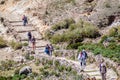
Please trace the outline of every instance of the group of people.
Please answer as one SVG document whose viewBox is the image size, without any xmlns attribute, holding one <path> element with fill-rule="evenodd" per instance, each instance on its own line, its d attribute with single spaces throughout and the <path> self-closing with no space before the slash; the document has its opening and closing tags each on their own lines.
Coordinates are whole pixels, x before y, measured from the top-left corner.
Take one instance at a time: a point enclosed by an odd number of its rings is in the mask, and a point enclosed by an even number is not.
<svg viewBox="0 0 120 80">
<path fill-rule="evenodd" d="M 78 58 L 79 62 L 80 60 L 81 71 L 84 71 L 86 65 L 86 61 L 88 57 L 87 52 L 84 50 L 83 50 L 79 53 Z M 102 60 L 99 66 L 100 70 L 100 71 L 102 78 L 102 80 L 106 80 L 106 74 L 107 70 L 105 65 L 103 61 Z M 34 51 L 35 50 L 35 46 L 36 40 L 34 36 L 33 37 L 30 31 L 29 31 L 27 35 L 28 37 L 28 43 L 32 43 L 32 47 Z M 53 44 L 47 44 L 45 47 L 45 53 L 50 56 L 52 56 L 52 51 L 53 53 L 54 49 L 52 45 Z M 27 26 L 25 25 L 28 24 L 28 20 L 26 16 L 24 15 L 22 19 L 23 21 L 23 26 Z M 92 80 L 97 80 L 95 78 Z"/>
<path fill-rule="evenodd" d="M 82 50 L 78 55 L 78 60 L 80 61 L 81 71 L 81 72 L 84 71 L 86 65 L 86 61 L 88 57 L 87 52 L 84 50 Z M 99 65 L 99 69 L 102 77 L 102 80 L 106 80 L 106 76 L 107 70 L 106 66 L 103 60 L 102 59 Z M 92 80 L 97 80 L 95 78 Z M 89 80 L 89 79 L 88 78 L 88 80 Z"/>
<path fill-rule="evenodd" d="M 33 37 L 30 31 L 29 31 L 27 35 L 28 37 L 28 42 L 29 44 L 32 43 L 33 52 L 34 51 L 36 46 L 35 47 L 36 41 L 36 40 L 34 36 Z"/>
<path fill-rule="evenodd" d="M 54 49 L 51 43 L 50 46 L 48 43 L 45 48 L 45 53 L 49 55 L 50 56 L 52 56 L 52 51 L 53 53 Z"/>
</svg>

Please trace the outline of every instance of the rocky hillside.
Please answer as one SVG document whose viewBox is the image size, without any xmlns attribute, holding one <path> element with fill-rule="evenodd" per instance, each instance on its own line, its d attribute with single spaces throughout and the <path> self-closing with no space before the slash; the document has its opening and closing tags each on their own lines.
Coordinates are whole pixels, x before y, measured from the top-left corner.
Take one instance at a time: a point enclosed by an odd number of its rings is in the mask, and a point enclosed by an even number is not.
<svg viewBox="0 0 120 80">
<path fill-rule="evenodd" d="M 54 80 L 80 80 L 83 78 L 85 79 L 89 77 L 90 78 L 96 77 L 97 80 L 101 80 L 101 75 L 100 75 L 98 66 L 99 62 L 97 58 L 104 59 L 108 69 L 107 76 L 107 80 L 115 79 L 113 80 L 119 80 L 120 72 L 120 21 L 120 0 L 0 0 L 0 43 L 0 72 L 1 73 L 0 78 L 12 80 L 24 79 L 27 80 L 49 80 L 47 79 Z M 79 63 L 77 59 L 78 52 L 82 50 L 82 49 L 86 49 L 89 55 L 88 64 L 86 67 L 85 72 L 80 73 L 79 70 L 80 70 Z M 29 30 L 36 38 L 36 50 L 32 52 L 32 45 L 28 44 L 26 35 Z M 45 44 L 53 43 L 55 50 L 53 56 L 49 57 L 44 54 L 44 50 Z M 19 71 L 25 66 L 30 66 L 32 69 L 32 74 L 28 75 L 28 77 L 24 75 L 20 76 Z M 29 23 L 25 28 L 22 24 L 22 16 L 25 15 L 29 18 Z"/>
</svg>

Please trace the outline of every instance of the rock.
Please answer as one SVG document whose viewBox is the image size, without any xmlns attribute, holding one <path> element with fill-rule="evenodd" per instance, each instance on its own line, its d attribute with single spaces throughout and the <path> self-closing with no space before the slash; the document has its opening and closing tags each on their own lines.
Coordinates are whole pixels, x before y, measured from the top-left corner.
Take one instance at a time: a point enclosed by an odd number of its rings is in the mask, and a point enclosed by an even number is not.
<svg viewBox="0 0 120 80">
<path fill-rule="evenodd" d="M 32 74 L 32 68 L 30 66 L 26 66 L 22 68 L 21 68 L 19 72 L 19 75 L 25 74 L 26 75 L 30 74 L 31 72 Z"/>
</svg>

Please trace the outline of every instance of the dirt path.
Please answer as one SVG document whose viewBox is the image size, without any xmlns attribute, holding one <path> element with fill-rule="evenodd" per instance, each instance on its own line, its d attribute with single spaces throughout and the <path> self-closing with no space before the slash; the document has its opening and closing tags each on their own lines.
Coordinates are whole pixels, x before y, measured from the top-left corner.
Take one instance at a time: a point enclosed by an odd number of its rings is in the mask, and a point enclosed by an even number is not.
<svg viewBox="0 0 120 80">
<path fill-rule="evenodd" d="M 87 65 L 84 72 L 80 72 L 80 65 L 79 61 L 70 60 L 63 57 L 57 57 L 53 56 L 51 57 L 45 54 L 36 54 L 36 58 L 42 58 L 42 57 L 50 59 L 51 58 L 59 61 L 63 64 L 68 64 L 79 73 L 82 74 L 86 75 L 91 78 L 96 77 L 97 80 L 101 80 L 101 77 L 98 66 L 96 66 L 96 63 L 88 64 Z M 107 69 L 107 80 L 113 80 L 111 79 L 116 80 L 117 80 L 117 76 L 115 72 L 111 69 Z"/>
</svg>

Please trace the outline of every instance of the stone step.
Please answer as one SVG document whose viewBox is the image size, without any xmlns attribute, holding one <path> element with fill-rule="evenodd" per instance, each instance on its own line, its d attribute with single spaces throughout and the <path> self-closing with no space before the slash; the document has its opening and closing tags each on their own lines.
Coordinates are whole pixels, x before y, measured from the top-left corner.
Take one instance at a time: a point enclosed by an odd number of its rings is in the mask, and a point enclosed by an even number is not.
<svg viewBox="0 0 120 80">
<path fill-rule="evenodd" d="M 18 33 L 17 36 L 21 38 L 21 41 L 28 41 L 28 34 L 27 36 L 28 32 L 23 32 L 25 33 Z M 39 34 L 40 33 L 36 31 L 32 31 L 31 33 L 36 39 L 37 40 L 41 40 L 42 38 L 43 37 Z"/>
<path fill-rule="evenodd" d="M 49 44 L 49 42 L 42 40 L 37 40 L 36 43 L 36 48 L 39 48 L 47 46 L 45 45 L 48 44 Z M 32 43 L 29 42 L 29 47 L 32 47 Z M 22 41 L 22 43 L 28 43 L 28 41 Z"/>
<path fill-rule="evenodd" d="M 18 32 L 25 32 L 30 31 L 34 31 L 36 30 L 32 27 L 28 26 L 20 26 L 16 27 L 13 27 L 11 28 Z"/>
<path fill-rule="evenodd" d="M 30 27 L 34 26 L 31 24 L 26 24 L 26 26 L 23 26 L 23 23 L 18 23 L 20 24 L 12 24 L 11 23 L 12 27 L 23 27 L 21 26 L 25 27 L 32 26 Z"/>
<path fill-rule="evenodd" d="M 17 33 L 23 33 L 28 32 L 31 31 L 29 32 L 35 31 L 37 30 L 25 30 L 23 31 L 17 31 Z"/>
<path fill-rule="evenodd" d="M 91 76 L 101 76 L 99 71 L 94 72 L 90 71 L 92 72 L 84 72 L 87 74 Z"/>
<path fill-rule="evenodd" d="M 9 21 L 9 23 L 19 23 L 23 21 L 19 20 L 17 21 Z"/>
</svg>

